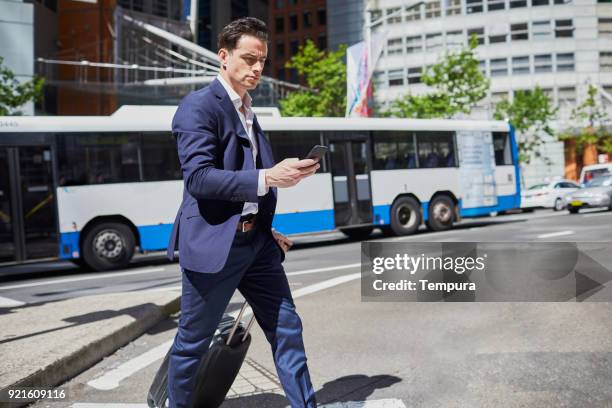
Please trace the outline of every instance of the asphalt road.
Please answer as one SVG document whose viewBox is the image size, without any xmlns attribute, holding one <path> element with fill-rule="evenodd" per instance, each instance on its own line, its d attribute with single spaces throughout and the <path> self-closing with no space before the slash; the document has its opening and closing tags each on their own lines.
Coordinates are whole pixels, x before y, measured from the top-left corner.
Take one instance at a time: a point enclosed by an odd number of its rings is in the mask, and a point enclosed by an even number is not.
<svg viewBox="0 0 612 408">
<path fill-rule="evenodd" d="M 362 302 L 359 278 L 360 243 L 343 238 L 339 233 L 300 238 L 287 256 L 285 267 L 302 321 L 309 366 L 319 402 L 330 406 L 371 407 L 420 407 L 531 406 L 544 407 L 607 406 L 612 399 L 612 306 L 610 302 L 525 303 L 448 303 Z M 65 406 L 77 408 L 114 407 L 144 407 L 147 390 L 161 360 L 141 356 L 158 346 L 163 349 L 174 336 L 177 320 L 170 319 L 64 385 L 69 390 L 70 402 L 53 405 L 43 401 L 34 406 Z M 439 233 L 421 232 L 412 236 L 388 238 L 378 234 L 372 240 L 489 242 L 498 241 L 560 241 L 603 242 L 612 241 L 612 212 L 594 210 L 575 215 L 547 211 L 462 221 L 454 230 Z M 128 270 L 109 273 L 89 273 L 53 265 L 50 269 L 0 283 L 0 297 L 21 302 L 49 302 L 68 297 L 105 292 L 127 292 L 135 290 L 165 290 L 179 285 L 180 272 L 177 263 L 167 263 L 159 255 L 139 258 Z M 260 329 L 255 326 L 246 368 L 255 367 L 261 382 L 260 392 L 236 392 L 223 406 L 228 408 L 255 407 L 285 407 L 286 401 L 274 377 L 275 370 L 268 345 Z M 236 293 L 229 307 L 230 311 L 238 308 L 242 299 Z M 109 383 L 117 382 L 115 387 L 100 389 L 96 384 Z M 600 292 L 610 297 L 610 287 Z"/>
</svg>

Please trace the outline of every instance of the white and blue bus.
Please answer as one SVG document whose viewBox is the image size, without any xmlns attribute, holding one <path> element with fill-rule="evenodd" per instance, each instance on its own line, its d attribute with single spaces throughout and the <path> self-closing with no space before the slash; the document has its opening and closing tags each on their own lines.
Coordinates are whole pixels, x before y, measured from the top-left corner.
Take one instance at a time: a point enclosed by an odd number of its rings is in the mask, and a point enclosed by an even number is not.
<svg viewBox="0 0 612 408">
<path fill-rule="evenodd" d="M 108 117 L 0 117 L 0 264 L 49 259 L 67 259 L 100 270 L 124 267 L 136 251 L 143 252 L 164 250 L 182 197 L 183 182 L 174 139 L 169 128 L 176 107 L 156 106 L 125 106 Z M 322 144 L 330 147 L 318 173 L 290 189 L 280 189 L 274 227 L 287 235 L 339 230 L 353 238 L 366 238 L 376 226 L 399 236 L 414 233 L 423 223 L 433 230 L 449 229 L 459 218 L 485 215 L 520 207 L 518 152 L 512 127 L 504 121 L 433 120 L 382 118 L 347 119 L 343 118 L 283 118 L 264 109 L 258 113 L 258 118 L 270 141 L 276 158 L 303 157 L 313 145 Z"/>
</svg>

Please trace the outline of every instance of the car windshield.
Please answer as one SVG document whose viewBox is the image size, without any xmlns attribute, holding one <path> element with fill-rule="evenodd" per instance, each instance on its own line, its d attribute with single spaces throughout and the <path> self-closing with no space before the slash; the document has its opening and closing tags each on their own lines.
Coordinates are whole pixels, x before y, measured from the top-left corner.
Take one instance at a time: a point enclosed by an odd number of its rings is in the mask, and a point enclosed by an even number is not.
<svg viewBox="0 0 612 408">
<path fill-rule="evenodd" d="M 533 190 L 547 187 L 549 185 L 547 184 L 539 184 L 532 186 L 527 189 L 529 190 Z"/>
<path fill-rule="evenodd" d="M 600 176 L 602 177 L 597 177 L 593 179 L 586 184 L 586 188 L 587 187 L 612 186 L 612 177 L 610 176 Z"/>
</svg>

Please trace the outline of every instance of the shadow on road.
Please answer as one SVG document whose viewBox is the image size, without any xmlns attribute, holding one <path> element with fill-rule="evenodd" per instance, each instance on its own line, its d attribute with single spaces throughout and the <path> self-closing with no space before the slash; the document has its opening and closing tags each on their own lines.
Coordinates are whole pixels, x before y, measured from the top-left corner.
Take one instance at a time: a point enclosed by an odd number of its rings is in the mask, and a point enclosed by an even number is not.
<svg viewBox="0 0 612 408">
<path fill-rule="evenodd" d="M 389 387 L 401 381 L 399 377 L 387 375 L 379 375 L 371 376 L 360 374 L 341 377 L 329 382 L 325 383 L 321 389 L 316 392 L 318 406 L 329 405 L 330 407 L 341 406 L 341 403 L 364 401 L 377 390 Z M 225 401 L 221 408 L 248 408 L 252 407 L 265 408 L 284 408 L 288 406 L 288 400 L 282 395 L 270 393 L 265 393 L 261 394 L 234 398 Z"/>
</svg>

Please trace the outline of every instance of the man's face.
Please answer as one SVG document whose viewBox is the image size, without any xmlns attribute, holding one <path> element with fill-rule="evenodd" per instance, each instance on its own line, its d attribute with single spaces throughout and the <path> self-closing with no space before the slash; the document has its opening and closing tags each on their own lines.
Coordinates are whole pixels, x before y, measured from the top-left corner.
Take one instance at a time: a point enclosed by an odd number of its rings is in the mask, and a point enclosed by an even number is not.
<svg viewBox="0 0 612 408">
<path fill-rule="evenodd" d="M 255 89 L 261 77 L 267 55 L 267 46 L 266 42 L 249 35 L 242 35 L 236 45 L 236 48 L 229 52 L 224 48 L 221 48 L 217 54 L 222 64 L 222 71 L 231 82 L 233 86 L 248 90 Z M 223 69 L 224 64 L 227 69 Z"/>
</svg>

